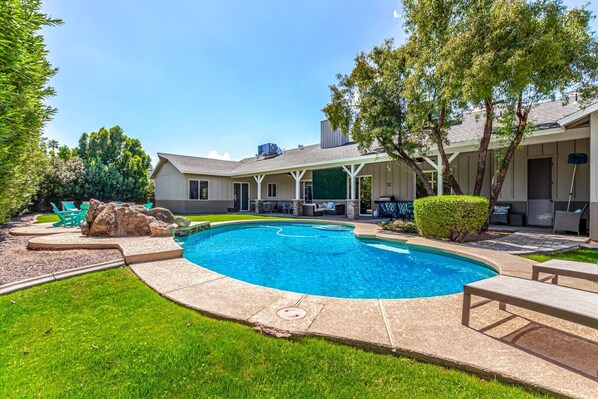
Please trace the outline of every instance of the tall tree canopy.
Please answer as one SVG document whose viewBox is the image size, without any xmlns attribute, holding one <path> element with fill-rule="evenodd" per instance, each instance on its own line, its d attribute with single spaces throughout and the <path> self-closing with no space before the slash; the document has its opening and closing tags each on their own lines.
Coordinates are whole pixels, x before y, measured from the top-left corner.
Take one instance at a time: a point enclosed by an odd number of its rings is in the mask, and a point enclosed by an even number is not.
<svg viewBox="0 0 598 399">
<path fill-rule="evenodd" d="M 78 156 L 84 161 L 86 167 L 84 196 L 88 198 L 94 198 L 106 200 L 141 201 L 146 199 L 149 182 L 149 173 L 151 166 L 151 159 L 144 151 L 139 140 L 126 136 L 122 128 L 115 126 L 109 129 L 102 128 L 97 132 L 89 134 L 84 133 L 79 140 Z"/>
<path fill-rule="evenodd" d="M 56 111 L 44 103 L 48 97 L 54 95 L 54 91 L 48 84 L 49 79 L 56 73 L 56 69 L 51 66 L 46 57 L 47 53 L 41 31 L 43 27 L 61 24 L 61 20 L 53 19 L 42 13 L 40 0 L 2 0 L 0 4 L 0 224 L 27 205 L 31 197 L 37 190 L 46 163 L 43 150 L 42 129 Z"/>
<path fill-rule="evenodd" d="M 111 201 L 115 200 L 145 202 L 153 196 L 153 185 L 149 178 L 151 163 L 151 159 L 144 151 L 139 140 L 126 136 L 122 128 L 115 126 L 109 129 L 102 128 L 90 134 L 84 133 L 80 138 L 78 147 L 71 149 L 66 146 L 61 146 L 55 141 L 49 141 L 47 150 L 51 166 L 47 171 L 37 199 L 42 206 L 51 201 L 70 200 L 82 201 L 92 198 Z"/>
<path fill-rule="evenodd" d="M 561 95 L 565 98 L 567 91 L 578 90 L 586 101 L 594 101 L 598 92 L 598 42 L 589 25 L 593 18 L 590 12 L 583 8 L 566 9 L 560 0 L 484 0 L 473 2 L 462 0 L 403 0 L 407 37 L 406 44 L 396 49 L 387 43 L 366 55 L 358 55 L 353 73 L 339 76 L 338 84 L 331 86 L 331 101 L 324 109 L 334 127 L 338 127 L 363 146 L 375 145 L 376 138 L 392 157 L 405 160 L 420 181 L 426 178 L 410 160 L 434 147 L 442 161 L 444 175 L 456 194 L 462 192 L 446 158 L 447 130 L 456 112 L 482 106 L 485 121 L 480 143 L 477 176 L 472 194 L 480 195 L 488 158 L 490 141 L 494 137 L 501 147 L 491 189 L 490 210 L 497 201 L 514 153 L 530 132 L 533 124 L 529 116 L 532 109 L 539 102 Z M 369 62 L 370 73 L 364 77 L 376 90 L 364 90 L 355 76 L 363 76 L 364 61 L 380 51 L 398 60 L 385 60 L 386 65 L 397 64 L 401 67 L 382 68 L 377 62 Z M 396 135 L 398 125 L 408 136 L 406 157 L 399 150 L 405 143 L 398 146 L 385 145 L 377 132 L 386 127 Z M 384 107 L 383 112 L 369 104 L 377 104 L 388 96 L 401 105 Z M 372 122 L 368 125 L 357 126 L 361 118 Z M 397 121 L 396 125 L 389 125 L 389 121 Z"/>
</svg>

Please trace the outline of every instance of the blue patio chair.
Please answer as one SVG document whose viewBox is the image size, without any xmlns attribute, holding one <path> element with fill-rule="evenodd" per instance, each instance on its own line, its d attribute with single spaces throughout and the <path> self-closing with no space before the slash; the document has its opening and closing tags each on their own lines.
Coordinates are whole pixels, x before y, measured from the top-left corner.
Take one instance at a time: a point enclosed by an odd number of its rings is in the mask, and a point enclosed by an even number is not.
<svg viewBox="0 0 598 399">
<path fill-rule="evenodd" d="M 62 205 L 63 211 L 67 211 L 78 210 L 75 205 L 73 201 L 62 201 Z"/>
<path fill-rule="evenodd" d="M 54 227 L 64 226 L 65 227 L 74 227 L 80 225 L 80 210 L 60 211 L 54 203 L 51 203 L 54 213 L 59 217 L 59 221 L 53 224 Z"/>
<path fill-rule="evenodd" d="M 149 203 L 146 203 L 142 205 L 145 209 L 150 210 L 152 209 L 153 205 L 153 203 L 151 202 L 147 202 Z"/>
<path fill-rule="evenodd" d="M 395 202 L 380 202 L 380 217 L 386 217 L 390 219 L 391 220 L 397 218 L 397 203 Z"/>
</svg>

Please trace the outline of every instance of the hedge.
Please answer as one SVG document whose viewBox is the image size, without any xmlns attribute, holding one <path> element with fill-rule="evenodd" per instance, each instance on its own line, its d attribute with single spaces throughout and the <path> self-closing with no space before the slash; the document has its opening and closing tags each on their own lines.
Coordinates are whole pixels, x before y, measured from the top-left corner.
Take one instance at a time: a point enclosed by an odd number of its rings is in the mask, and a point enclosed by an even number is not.
<svg viewBox="0 0 598 399">
<path fill-rule="evenodd" d="M 414 211 L 415 221 L 421 236 L 429 236 L 461 242 L 463 241 L 466 235 L 478 233 L 484 225 L 488 216 L 489 202 L 486 198 L 482 197 L 459 195 L 448 195 L 444 196 L 432 196 L 414 200 Z"/>
</svg>

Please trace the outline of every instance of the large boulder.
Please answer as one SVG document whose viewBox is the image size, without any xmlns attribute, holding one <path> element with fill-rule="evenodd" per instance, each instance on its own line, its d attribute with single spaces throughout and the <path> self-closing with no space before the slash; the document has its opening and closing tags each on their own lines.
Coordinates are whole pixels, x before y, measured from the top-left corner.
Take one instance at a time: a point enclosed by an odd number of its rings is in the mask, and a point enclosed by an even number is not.
<svg viewBox="0 0 598 399">
<path fill-rule="evenodd" d="M 89 209 L 84 223 L 81 228 L 82 234 L 92 236 L 120 237 L 125 236 L 144 236 L 148 235 L 163 236 L 172 236 L 176 229 L 175 218 L 169 210 L 162 208 L 155 208 L 159 211 L 154 212 L 155 216 L 151 214 L 143 207 L 112 203 L 106 204 L 96 200 L 91 200 Z"/>
<path fill-rule="evenodd" d="M 168 224 L 171 224 L 175 222 L 175 218 L 173 214 L 169 210 L 165 208 L 156 207 L 149 210 L 143 208 L 143 210 L 138 210 L 142 213 L 148 216 L 154 217 L 156 220 L 161 221 Z"/>
<path fill-rule="evenodd" d="M 191 222 L 192 221 L 188 218 L 180 216 L 176 216 L 174 222 L 177 226 L 182 227 L 186 227 L 190 226 Z"/>
</svg>

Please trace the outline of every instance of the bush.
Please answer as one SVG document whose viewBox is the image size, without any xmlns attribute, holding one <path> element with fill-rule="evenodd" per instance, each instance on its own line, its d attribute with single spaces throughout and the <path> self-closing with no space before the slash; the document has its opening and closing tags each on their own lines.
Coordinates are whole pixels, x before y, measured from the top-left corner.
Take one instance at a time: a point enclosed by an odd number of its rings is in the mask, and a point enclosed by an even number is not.
<svg viewBox="0 0 598 399">
<path fill-rule="evenodd" d="M 387 221 L 379 223 L 379 226 L 384 230 L 407 233 L 408 234 L 417 234 L 418 232 L 417 226 L 412 222 L 405 222 L 401 220 L 397 220 L 393 222 L 391 221 Z"/>
<path fill-rule="evenodd" d="M 435 196 L 418 199 L 414 201 L 414 212 L 416 224 L 419 231 L 422 236 L 431 236 L 448 240 L 462 242 L 466 235 L 478 233 L 484 225 L 488 216 L 489 202 L 486 198 L 481 197 L 458 195 L 448 195 L 446 196 Z"/>
</svg>

